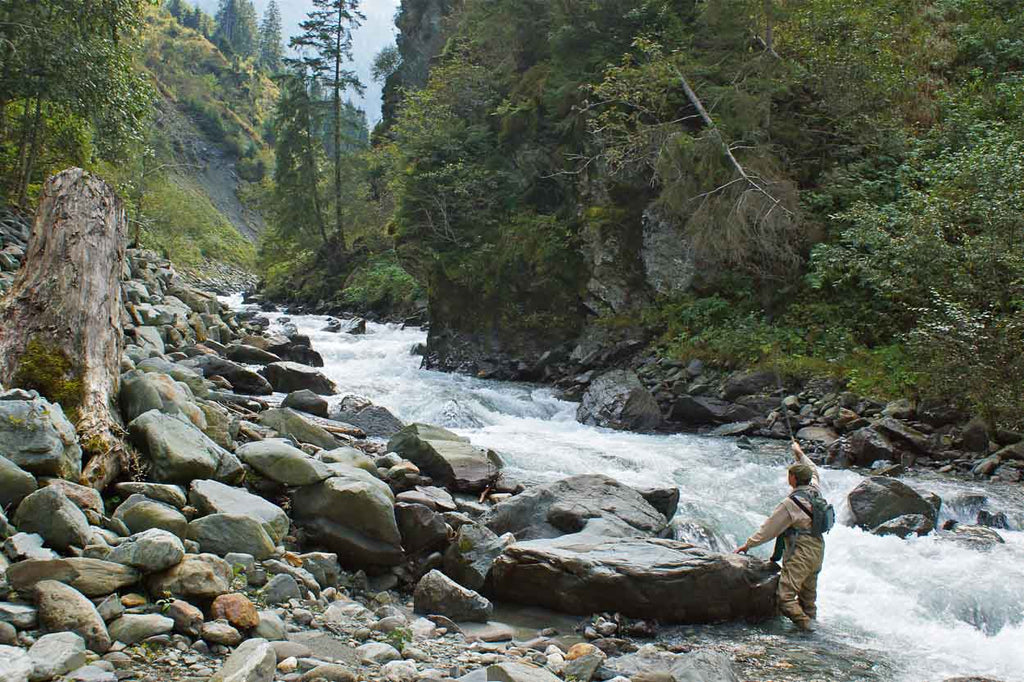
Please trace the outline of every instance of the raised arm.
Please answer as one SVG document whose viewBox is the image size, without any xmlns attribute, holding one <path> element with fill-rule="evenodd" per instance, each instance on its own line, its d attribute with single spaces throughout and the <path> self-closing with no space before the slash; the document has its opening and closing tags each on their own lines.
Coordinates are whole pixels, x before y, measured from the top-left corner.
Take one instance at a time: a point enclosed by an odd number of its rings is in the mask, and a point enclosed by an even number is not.
<svg viewBox="0 0 1024 682">
<path fill-rule="evenodd" d="M 796 463 L 810 466 L 813 471 L 811 485 L 820 489 L 820 476 L 818 468 L 811 459 L 807 457 L 799 444 L 795 440 L 791 442 L 791 449 Z"/>
</svg>

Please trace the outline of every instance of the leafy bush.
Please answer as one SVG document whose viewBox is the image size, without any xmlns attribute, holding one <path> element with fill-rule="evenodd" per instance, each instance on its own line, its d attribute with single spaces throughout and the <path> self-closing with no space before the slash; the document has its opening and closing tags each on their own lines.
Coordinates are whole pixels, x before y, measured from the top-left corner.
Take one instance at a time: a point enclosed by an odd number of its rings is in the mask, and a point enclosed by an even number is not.
<svg viewBox="0 0 1024 682">
<path fill-rule="evenodd" d="M 346 282 L 342 295 L 342 302 L 359 310 L 386 312 L 410 310 L 417 299 L 422 296 L 422 290 L 413 277 L 400 266 L 394 253 L 390 252 L 373 258 L 369 263 L 355 270 Z"/>
</svg>

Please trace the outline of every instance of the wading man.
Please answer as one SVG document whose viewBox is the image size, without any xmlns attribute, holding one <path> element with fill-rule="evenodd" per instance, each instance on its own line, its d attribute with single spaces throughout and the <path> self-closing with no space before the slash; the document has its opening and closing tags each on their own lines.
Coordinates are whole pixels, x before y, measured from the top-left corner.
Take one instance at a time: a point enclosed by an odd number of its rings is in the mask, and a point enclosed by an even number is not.
<svg viewBox="0 0 1024 682">
<path fill-rule="evenodd" d="M 817 581 L 824 557 L 824 542 L 822 534 L 831 528 L 832 511 L 821 494 L 819 471 L 794 440 L 792 450 L 796 463 L 788 468 L 788 481 L 793 491 L 777 507 L 756 533 L 737 549 L 735 553 L 745 553 L 750 549 L 781 536 L 786 544 L 778 588 L 779 610 L 803 630 L 811 630 L 811 622 L 816 616 L 816 595 Z"/>
</svg>

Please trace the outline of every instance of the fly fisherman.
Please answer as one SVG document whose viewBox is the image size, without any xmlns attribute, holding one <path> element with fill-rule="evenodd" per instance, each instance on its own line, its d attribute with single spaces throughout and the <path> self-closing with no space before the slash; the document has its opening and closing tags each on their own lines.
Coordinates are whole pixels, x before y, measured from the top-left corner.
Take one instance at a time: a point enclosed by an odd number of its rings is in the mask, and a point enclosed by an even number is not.
<svg viewBox="0 0 1024 682">
<path fill-rule="evenodd" d="M 777 507 L 756 533 L 737 549 L 735 553 L 745 553 L 751 549 L 781 536 L 786 543 L 777 594 L 780 611 L 804 631 L 811 631 L 811 622 L 816 616 L 816 587 L 824 556 L 824 542 L 821 534 L 831 527 L 831 511 L 821 494 L 819 473 L 817 468 L 794 440 L 791 447 L 796 463 L 788 467 L 788 482 L 793 490 Z M 820 519 L 820 515 L 826 515 L 826 519 Z M 814 517 L 817 510 L 819 518 Z"/>
</svg>

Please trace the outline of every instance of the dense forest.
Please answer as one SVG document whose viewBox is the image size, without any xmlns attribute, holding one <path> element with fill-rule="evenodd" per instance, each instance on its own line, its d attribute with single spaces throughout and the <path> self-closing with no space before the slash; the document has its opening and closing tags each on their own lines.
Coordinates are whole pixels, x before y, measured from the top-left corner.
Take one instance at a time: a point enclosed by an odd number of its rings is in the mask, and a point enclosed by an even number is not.
<svg viewBox="0 0 1024 682">
<path fill-rule="evenodd" d="M 635 339 L 666 357 L 732 368 L 779 366 L 796 377 L 838 377 L 864 395 L 947 398 L 1006 425 L 1021 422 L 1024 328 L 1024 10 L 1013 0 L 707 0 L 499 0 L 404 0 L 396 18 L 399 44 L 378 54 L 374 76 L 386 82 L 384 119 L 373 132 L 350 99 L 362 86 L 351 69 L 351 37 L 361 18 L 356 2 L 321 0 L 288 49 L 275 6 L 260 19 L 248 0 L 225 0 L 212 18 L 181 0 L 155 7 L 137 0 L 108 2 L 97 12 L 87 0 L 45 0 L 0 8 L 0 191 L 6 205 L 30 210 L 45 176 L 71 164 L 94 169 L 110 178 L 130 201 L 135 238 L 190 266 L 214 257 L 260 272 L 270 297 L 396 316 L 411 314 L 422 297 L 429 302 L 433 362 L 474 372 L 503 361 L 531 365 L 546 352 L 569 352 L 580 339 Z M 210 190 L 209 157 L 223 157 L 234 171 L 240 219 Z M 262 235 L 256 247 L 234 229 L 247 220 Z"/>
</svg>

